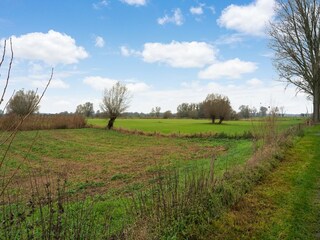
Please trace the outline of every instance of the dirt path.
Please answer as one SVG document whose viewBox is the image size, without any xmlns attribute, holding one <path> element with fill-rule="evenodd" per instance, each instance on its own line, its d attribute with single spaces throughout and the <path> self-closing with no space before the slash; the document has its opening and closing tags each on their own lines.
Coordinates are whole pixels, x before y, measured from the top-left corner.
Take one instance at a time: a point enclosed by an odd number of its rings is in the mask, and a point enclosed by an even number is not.
<svg viewBox="0 0 320 240">
<path fill-rule="evenodd" d="M 320 126 L 315 126 L 306 130 L 305 136 L 295 143 L 294 147 L 288 151 L 284 161 L 259 185 L 257 186 L 227 213 L 220 219 L 214 222 L 214 229 L 206 239 L 309 239 L 320 239 L 320 134 L 319 136 Z"/>
</svg>

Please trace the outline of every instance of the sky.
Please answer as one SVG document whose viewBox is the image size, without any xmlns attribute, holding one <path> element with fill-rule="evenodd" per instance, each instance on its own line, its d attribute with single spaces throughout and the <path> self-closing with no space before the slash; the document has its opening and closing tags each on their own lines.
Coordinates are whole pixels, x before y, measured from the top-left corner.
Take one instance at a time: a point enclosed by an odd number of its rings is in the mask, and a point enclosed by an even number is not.
<svg viewBox="0 0 320 240">
<path fill-rule="evenodd" d="M 275 0 L 213 0 L 209 1 L 191 0 L 66 0 L 62 1 L 42 0 L 0 0 L 0 45 L 3 49 L 4 39 L 12 39 L 14 58 L 9 84 L 4 101 L 9 99 L 13 92 L 21 89 L 42 91 L 50 76 L 51 68 L 54 67 L 54 77 L 40 104 L 40 112 L 44 113 L 75 112 L 77 105 L 92 101 L 95 111 L 100 109 L 104 89 L 108 89 L 118 81 L 126 84 L 132 96 L 128 111 L 149 113 L 153 107 L 160 106 L 162 112 L 169 110 L 176 112 L 177 106 L 182 103 L 197 103 L 203 101 L 209 93 L 215 93 L 228 96 L 234 110 L 238 111 L 240 105 L 247 105 L 258 109 L 262 106 L 270 107 L 283 106 L 285 112 L 298 114 L 312 112 L 312 104 L 303 93 L 297 93 L 296 88 L 280 81 L 272 63 L 273 52 L 268 48 L 267 26 L 274 18 Z M 0 87 L 3 89 L 9 59 L 7 58 L 0 70 Z"/>
</svg>

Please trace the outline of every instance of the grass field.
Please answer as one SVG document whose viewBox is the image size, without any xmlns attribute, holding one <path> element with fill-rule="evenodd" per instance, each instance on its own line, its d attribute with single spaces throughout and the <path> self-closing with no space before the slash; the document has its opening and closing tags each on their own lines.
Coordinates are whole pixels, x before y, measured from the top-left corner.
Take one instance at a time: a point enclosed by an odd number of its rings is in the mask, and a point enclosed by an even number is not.
<svg viewBox="0 0 320 240">
<path fill-rule="evenodd" d="M 179 119 L 122 119 L 120 118 L 115 121 L 115 128 L 122 128 L 132 130 L 138 130 L 148 132 L 157 132 L 166 134 L 175 133 L 189 134 L 198 133 L 224 133 L 228 135 L 240 135 L 253 129 L 253 127 L 256 127 L 262 124 L 261 120 L 257 119 L 253 120 L 225 121 L 221 125 L 217 124 L 211 124 L 209 120 Z M 303 121 L 301 118 L 279 118 L 278 121 L 280 128 L 286 128 L 293 125 L 300 123 Z M 107 119 L 88 119 L 88 124 L 95 126 L 102 127 L 106 127 Z"/>
<path fill-rule="evenodd" d="M 192 177 L 204 170 L 208 172 L 213 154 L 216 158 L 214 167 L 215 177 L 220 178 L 227 170 L 231 170 L 238 166 L 243 166 L 252 156 L 256 148 L 252 139 L 220 138 L 215 137 L 199 138 L 182 138 L 128 134 L 117 131 L 108 131 L 102 128 L 107 120 L 95 119 L 89 119 L 88 122 L 101 128 L 68 129 L 31 131 L 19 131 L 1 168 L 0 174 L 8 176 L 14 175 L 12 183 L 9 188 L 9 194 L 24 196 L 30 195 L 31 187 L 29 183 L 30 175 L 40 184 L 44 185 L 48 179 L 67 179 L 67 190 L 73 202 L 68 204 L 71 214 L 75 214 L 72 209 L 81 208 L 85 203 L 77 200 L 89 197 L 88 204 L 93 204 L 90 209 L 102 219 L 108 216 L 112 221 L 108 226 L 112 228 L 111 233 L 121 232 L 124 225 L 132 220 L 126 209 L 131 203 L 128 196 L 139 195 L 142 191 L 149 195 L 155 183 L 155 179 L 159 179 L 159 172 L 166 170 L 178 171 L 180 179 L 185 179 L 190 172 Z M 204 120 L 117 119 L 116 127 L 149 132 L 176 133 L 192 133 L 221 131 L 230 135 L 241 134 L 263 124 L 259 121 L 241 121 L 227 122 L 221 125 L 212 125 Z M 284 119 L 279 122 L 281 129 L 300 123 L 302 119 Z M 1 145 L 0 152 L 3 157 L 8 143 Z M 94 230 L 99 232 L 104 226 L 98 223 Z M 90 200 L 94 196 L 95 201 Z M 88 224 L 89 220 L 83 220 Z"/>
<path fill-rule="evenodd" d="M 110 190 L 125 191 L 131 188 L 136 188 L 145 186 L 159 167 L 196 168 L 208 168 L 212 154 L 218 155 L 216 170 L 219 175 L 226 169 L 238 164 L 242 164 L 252 154 L 252 143 L 248 140 L 202 139 L 189 139 L 154 137 L 131 135 L 100 129 L 90 129 L 59 130 L 27 131 L 19 132 L 1 171 L 11 173 L 18 167 L 20 168 L 17 174 L 15 183 L 20 186 L 27 183 L 30 171 L 34 172 L 38 178 L 46 174 L 54 177 L 67 178 L 72 191 L 87 194 L 101 194 Z M 6 145 L 2 145 L 3 152 Z M 35 144 L 31 144 L 35 138 Z M 28 153 L 30 146 L 32 150 Z"/>
</svg>

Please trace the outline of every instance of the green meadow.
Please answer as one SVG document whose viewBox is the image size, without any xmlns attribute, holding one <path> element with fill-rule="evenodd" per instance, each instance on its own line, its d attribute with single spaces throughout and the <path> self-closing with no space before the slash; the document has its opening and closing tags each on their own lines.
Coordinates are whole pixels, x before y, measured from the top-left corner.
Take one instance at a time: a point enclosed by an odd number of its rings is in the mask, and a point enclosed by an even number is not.
<svg viewBox="0 0 320 240">
<path fill-rule="evenodd" d="M 305 217 L 315 218 L 312 212 L 319 208 L 311 206 L 315 195 L 317 165 L 315 159 L 318 153 L 311 154 L 307 163 L 301 161 L 309 146 L 315 148 L 316 136 L 314 130 L 305 132 L 309 137 L 301 141 L 305 147 L 288 152 L 289 162 L 279 163 L 286 155 L 277 149 L 283 144 L 271 144 L 269 151 L 259 153 L 258 149 L 263 145 L 250 138 L 240 138 L 236 137 L 248 132 L 261 130 L 266 123 L 261 119 L 234 121 L 227 121 L 222 124 L 212 124 L 207 120 L 175 119 L 120 119 L 116 119 L 115 130 L 109 131 L 104 129 L 107 119 L 87 119 L 89 127 L 80 129 L 59 129 L 32 131 L 18 131 L 13 142 L 4 142 L 0 149 L 2 156 L 6 155 L 0 172 L 4 179 L 12 178 L 9 186 L 2 200 L 3 204 L 12 203 L 9 208 L 3 207 L 2 223 L 6 222 L 6 214 L 17 218 L 16 223 L 10 226 L 4 224 L 2 237 L 10 239 L 16 237 L 23 239 L 28 236 L 28 228 L 21 225 L 21 208 L 30 213 L 27 206 L 17 204 L 16 200 L 30 202 L 36 186 L 37 194 L 47 194 L 45 199 L 50 199 L 54 196 L 66 196 L 63 212 L 60 206 L 62 200 L 46 205 L 24 218 L 26 226 L 32 225 L 35 230 L 33 237 L 37 239 L 43 238 L 40 233 L 45 230 L 56 235 L 54 227 L 39 225 L 42 219 L 50 218 L 55 225 L 60 217 L 65 224 L 58 236 L 75 236 L 73 231 L 79 231 L 78 235 L 88 239 L 148 239 L 151 235 L 156 239 L 186 239 L 193 236 L 197 239 L 210 239 L 208 235 L 218 238 L 237 236 L 238 230 L 229 227 L 230 219 L 244 216 L 261 221 L 268 218 L 268 205 L 260 210 L 264 218 L 251 212 L 243 212 L 239 217 L 230 207 L 242 201 L 249 201 L 246 194 L 258 183 L 271 173 L 276 175 L 277 182 L 265 183 L 264 194 L 275 194 L 271 207 L 277 210 L 273 215 L 277 223 L 293 226 L 295 232 L 287 236 L 300 236 L 300 221 L 297 225 L 295 220 Z M 280 236 L 279 229 L 270 225 L 255 225 L 251 236 L 266 239 Z M 292 118 L 280 118 L 275 123 L 277 128 L 283 131 L 291 127 L 302 123 L 304 119 Z M 281 185 L 282 178 L 286 178 L 288 189 L 295 188 L 299 195 L 292 195 L 283 188 L 273 187 Z M 206 133 L 224 133 L 218 136 L 206 135 L 169 135 L 175 133 L 187 134 Z M 146 237 L 141 236 L 140 224 L 148 226 Z M 211 191 L 208 172 L 214 176 L 215 182 Z M 252 193 L 255 201 L 259 203 L 260 193 L 256 195 L 254 188 Z M 165 135 L 149 134 L 135 134 L 134 130 L 149 133 L 162 133 Z M 289 159 L 292 154 L 297 158 L 292 166 Z M 62 193 L 57 181 L 64 182 Z M 283 206 L 282 199 L 287 199 L 288 207 Z M 173 213 L 169 209 L 175 209 L 169 205 L 178 207 Z M 2 139 L 6 139 L 6 134 L 11 134 L 3 132 Z M 295 181 L 296 175 L 303 182 Z M 302 196 L 306 194 L 312 197 L 307 199 Z M 241 226 L 245 231 L 250 225 Z M 229 236 L 223 229 L 230 229 Z M 292 214 L 293 218 L 286 218 L 287 214 Z M 266 229 L 270 229 L 263 236 L 262 233 Z M 306 163 L 309 171 L 304 171 Z M 133 130 L 127 132 L 120 129 Z M 313 224 L 312 229 L 319 225 Z M 9 145 L 11 150 L 6 152 Z"/>
<path fill-rule="evenodd" d="M 230 135 L 242 134 L 253 130 L 253 128 L 261 126 L 263 123 L 264 119 L 241 120 L 235 121 L 225 121 L 221 124 L 211 124 L 210 120 L 203 119 L 199 120 L 191 119 L 128 119 L 120 118 L 115 120 L 115 128 L 121 128 L 131 130 L 138 130 L 148 132 L 157 132 L 166 134 L 175 133 L 189 134 L 200 133 L 224 133 Z M 304 119 L 298 118 L 278 118 L 277 121 L 280 128 L 283 129 L 296 124 L 302 123 Z M 107 119 L 87 119 L 88 124 L 95 126 L 101 127 L 105 127 L 107 123 Z"/>
<path fill-rule="evenodd" d="M 176 138 L 158 137 L 119 133 L 120 132 L 93 128 L 86 128 L 82 129 L 45 130 L 37 131 L 22 131 L 18 133 L 4 162 L 4 167 L 0 169 L 7 174 L 14 173 L 18 167 L 16 186 L 28 183 L 29 174 L 32 170 L 35 176 L 40 177 L 45 173 L 55 178 L 67 178 L 70 191 L 81 194 L 102 194 L 112 191 L 122 192 L 134 186 L 147 186 L 152 178 L 156 170 L 160 168 L 199 169 L 205 169 L 209 167 L 212 155 L 217 156 L 216 165 L 217 174 L 222 174 L 226 169 L 239 164 L 243 164 L 253 151 L 251 140 L 221 139 Z M 7 145 L 1 145 L 1 152 L 3 155 Z M 23 190 L 28 191 L 27 186 Z"/>
</svg>

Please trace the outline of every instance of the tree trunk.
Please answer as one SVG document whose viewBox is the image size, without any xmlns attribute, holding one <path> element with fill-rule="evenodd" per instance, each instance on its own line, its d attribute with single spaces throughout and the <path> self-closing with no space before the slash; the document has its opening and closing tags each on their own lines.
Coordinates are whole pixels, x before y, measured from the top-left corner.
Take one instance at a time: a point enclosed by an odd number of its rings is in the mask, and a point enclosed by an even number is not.
<svg viewBox="0 0 320 240">
<path fill-rule="evenodd" d="M 212 118 L 211 116 L 212 124 L 216 123 L 215 122 L 215 117 L 213 116 Z"/>
<path fill-rule="evenodd" d="M 320 97 L 319 84 L 314 84 L 316 85 L 314 90 L 313 103 L 313 120 L 315 123 L 319 123 L 320 119 L 319 113 L 320 107 Z"/>
<path fill-rule="evenodd" d="M 224 119 L 224 117 L 220 117 L 219 120 L 219 124 L 221 124 Z"/>
<path fill-rule="evenodd" d="M 114 121 L 116 120 L 116 117 L 110 117 L 108 124 L 106 128 L 109 130 L 113 128 Z"/>
</svg>

